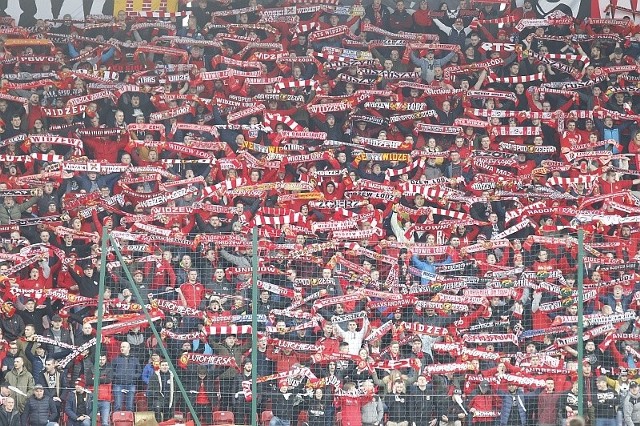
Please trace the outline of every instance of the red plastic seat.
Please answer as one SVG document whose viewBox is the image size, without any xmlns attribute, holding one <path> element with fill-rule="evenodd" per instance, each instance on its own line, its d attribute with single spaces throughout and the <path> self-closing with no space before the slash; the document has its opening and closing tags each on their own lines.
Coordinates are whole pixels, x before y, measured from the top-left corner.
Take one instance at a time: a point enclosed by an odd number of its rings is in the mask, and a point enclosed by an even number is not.
<svg viewBox="0 0 640 426">
<path fill-rule="evenodd" d="M 213 424 L 216 425 L 235 425 L 235 423 L 234 414 L 230 411 L 217 411 L 213 413 Z"/>
<path fill-rule="evenodd" d="M 148 411 L 148 401 L 145 392 L 136 392 L 134 402 L 136 409 L 137 412 Z"/>
</svg>

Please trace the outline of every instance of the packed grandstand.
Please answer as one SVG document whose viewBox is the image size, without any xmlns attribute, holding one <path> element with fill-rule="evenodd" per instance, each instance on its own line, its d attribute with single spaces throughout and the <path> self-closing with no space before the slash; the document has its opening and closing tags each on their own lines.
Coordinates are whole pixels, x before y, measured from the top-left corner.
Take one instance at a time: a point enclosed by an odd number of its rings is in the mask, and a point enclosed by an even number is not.
<svg viewBox="0 0 640 426">
<path fill-rule="evenodd" d="M 176 13 L 158 11 L 47 20 L 0 18 L 0 122 L 1 346 L 0 425 L 90 425 L 92 398 L 98 398 L 101 425 L 116 424 L 111 413 L 150 412 L 157 422 L 172 424 L 191 417 L 175 382 L 180 379 L 202 423 L 250 424 L 253 398 L 263 425 L 501 426 L 560 425 L 583 409 L 589 426 L 640 425 L 640 390 L 636 365 L 640 361 L 637 282 L 640 163 L 640 31 L 633 12 L 612 2 L 605 18 L 574 18 L 558 10 L 541 17 L 536 4 L 477 0 L 432 9 L 427 1 L 341 5 L 336 1 L 200 1 L 181 4 Z M 578 254 L 584 254 L 584 398 L 578 398 Z M 105 283 L 100 354 L 95 352 L 98 294 L 102 275 Z M 253 249 L 258 253 L 259 303 L 251 304 Z M 257 365 L 251 364 L 251 316 L 258 315 Z M 162 341 L 151 333 L 139 305 L 147 303 Z M 107 244 L 106 266 L 99 263 L 105 230 L 117 245 Z M 257 370 L 259 394 L 251 394 L 252 368 Z M 123 265 L 114 254 L 114 248 L 126 255 Z M 252 230 L 258 231 L 258 248 L 252 245 Z"/>
</svg>

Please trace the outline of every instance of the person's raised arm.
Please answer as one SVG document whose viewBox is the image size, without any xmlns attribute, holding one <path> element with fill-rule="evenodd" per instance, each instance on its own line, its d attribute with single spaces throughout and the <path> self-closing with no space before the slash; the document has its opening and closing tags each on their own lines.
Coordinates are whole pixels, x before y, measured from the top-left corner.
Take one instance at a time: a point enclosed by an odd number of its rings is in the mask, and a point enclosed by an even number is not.
<svg viewBox="0 0 640 426">
<path fill-rule="evenodd" d="M 39 262 L 39 264 L 42 269 L 42 273 L 44 278 L 49 278 L 51 275 L 51 268 L 50 268 L 48 259 L 43 259 L 43 260 Z"/>
<path fill-rule="evenodd" d="M 345 335 L 345 333 L 342 329 L 341 327 L 340 327 L 336 324 L 334 324 L 333 329 L 335 334 L 342 339 L 344 339 Z"/>
<path fill-rule="evenodd" d="M 175 289 L 175 290 L 178 295 L 181 302 L 183 306 L 188 306 L 188 302 L 187 302 L 186 298 L 180 288 L 179 287 Z"/>
<path fill-rule="evenodd" d="M 425 59 L 423 58 L 418 57 L 414 52 L 413 49 L 410 53 L 410 58 L 412 62 L 414 65 L 419 67 L 422 68 L 425 62 Z"/>
<path fill-rule="evenodd" d="M 422 270 L 426 270 L 430 271 L 434 269 L 435 269 L 433 265 L 431 263 L 423 261 L 420 260 L 417 255 L 414 255 L 411 257 L 412 261 L 416 267 Z"/>
<path fill-rule="evenodd" d="M 437 19 L 433 19 L 433 21 L 439 29 L 445 33 L 445 34 L 449 34 L 451 32 L 452 28 L 444 24 L 443 22 L 436 18 Z M 466 28 L 465 31 L 466 33 Z"/>
<path fill-rule="evenodd" d="M 412 239 L 408 239 L 405 235 L 405 231 L 400 225 L 398 219 L 397 211 L 393 211 L 390 219 L 390 223 L 392 230 L 398 241 L 403 243 L 406 242 L 413 242 Z"/>
<path fill-rule="evenodd" d="M 25 202 L 24 202 L 18 206 L 21 212 L 25 211 L 32 206 L 36 204 L 38 200 L 43 194 L 43 193 L 42 189 L 38 188 L 36 191 L 35 195 Z"/>
<path fill-rule="evenodd" d="M 368 316 L 365 316 L 363 319 L 363 323 L 362 330 L 361 330 L 363 338 L 367 335 L 370 326 L 370 322 Z"/>
<path fill-rule="evenodd" d="M 449 63 L 453 57 L 453 56 L 457 54 L 459 52 L 453 51 L 452 51 L 444 57 L 440 59 L 440 63 L 442 67 L 443 67 Z"/>
<path fill-rule="evenodd" d="M 485 80 L 486 80 L 487 75 L 488 75 L 486 70 L 484 69 L 479 73 L 478 80 L 475 84 L 474 87 L 475 90 L 479 90 L 483 85 Z"/>
<path fill-rule="evenodd" d="M 463 29 L 463 30 L 466 36 L 468 36 L 472 31 L 472 30 L 471 26 L 468 26 Z"/>
</svg>

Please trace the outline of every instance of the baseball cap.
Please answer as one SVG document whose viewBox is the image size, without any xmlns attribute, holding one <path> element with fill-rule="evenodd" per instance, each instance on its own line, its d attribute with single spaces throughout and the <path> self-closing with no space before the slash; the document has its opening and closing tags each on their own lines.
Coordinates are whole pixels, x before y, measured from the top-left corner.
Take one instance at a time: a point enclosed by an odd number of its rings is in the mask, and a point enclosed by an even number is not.
<svg viewBox="0 0 640 426">
<path fill-rule="evenodd" d="M 487 380 L 483 380 L 479 385 L 480 390 L 485 391 L 489 390 L 490 386 L 488 381 Z"/>
<path fill-rule="evenodd" d="M 61 316 L 57 314 L 54 314 L 51 319 L 52 322 L 61 322 L 62 320 Z"/>
<path fill-rule="evenodd" d="M 34 390 L 39 389 L 44 389 L 43 385 L 41 384 L 35 384 L 34 389 Z"/>
<path fill-rule="evenodd" d="M 629 387 L 637 387 L 639 386 L 637 382 L 633 381 L 631 383 L 630 381 Z"/>
</svg>

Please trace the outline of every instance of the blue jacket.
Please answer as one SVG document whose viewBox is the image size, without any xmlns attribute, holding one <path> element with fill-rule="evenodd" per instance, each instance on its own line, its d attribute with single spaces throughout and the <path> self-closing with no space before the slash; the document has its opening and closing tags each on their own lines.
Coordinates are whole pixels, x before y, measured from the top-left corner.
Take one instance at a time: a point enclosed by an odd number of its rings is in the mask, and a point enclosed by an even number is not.
<svg viewBox="0 0 640 426">
<path fill-rule="evenodd" d="M 115 385 L 135 385 L 141 376 L 141 371 L 142 369 L 138 358 L 131 356 L 124 356 L 120 355 L 112 361 L 112 372 L 113 370 L 112 383 Z"/>
<path fill-rule="evenodd" d="M 83 424 L 77 421 L 78 416 L 77 411 L 77 406 L 76 395 L 77 395 L 75 391 L 69 393 L 65 405 L 65 412 L 69 419 L 69 424 L 74 426 Z M 88 393 L 87 394 L 86 404 L 87 408 L 87 415 L 91 416 L 92 410 L 92 395 Z"/>
<path fill-rule="evenodd" d="M 421 285 L 428 285 L 432 280 L 429 276 L 436 273 L 436 267 L 442 265 L 451 263 L 452 259 L 449 255 L 443 262 L 439 263 L 431 263 L 427 261 L 421 261 L 416 254 L 412 256 L 412 261 L 415 266 L 422 271 L 426 273 L 421 276 Z"/>
<path fill-rule="evenodd" d="M 614 125 L 613 127 L 606 127 L 603 120 L 599 119 L 594 119 L 594 124 L 599 133 L 601 134 L 602 140 L 613 139 L 619 144 L 621 140 L 621 134 L 629 127 L 636 123 L 632 121 L 624 122 L 618 125 Z"/>
<path fill-rule="evenodd" d="M 99 188 L 106 186 L 112 191 L 116 182 L 120 177 L 121 173 L 111 173 L 107 175 L 99 175 L 95 181 L 96 186 Z M 84 190 L 87 192 L 92 192 L 93 186 L 91 181 L 86 174 L 79 174 L 73 178 L 76 182 L 80 190 Z"/>
<path fill-rule="evenodd" d="M 153 365 L 149 363 L 147 363 L 142 370 L 141 379 L 145 386 L 148 385 L 149 381 L 151 377 L 155 372 L 155 369 Z"/>
<path fill-rule="evenodd" d="M 502 399 L 502 407 L 499 420 L 499 425 L 503 426 L 507 425 L 512 407 L 517 409 L 520 419 L 521 425 L 527 425 L 527 415 L 525 407 L 527 397 L 522 390 L 518 389 L 514 395 L 508 392 L 499 392 L 499 395 Z M 514 402 L 516 403 L 516 407 L 513 407 Z M 513 397 L 515 394 L 515 401 Z"/>
<path fill-rule="evenodd" d="M 613 294 L 607 294 L 600 297 L 600 301 L 604 304 L 610 306 L 615 313 L 616 307 L 616 302 Z M 633 299 L 633 295 L 631 293 L 630 295 L 622 296 L 621 301 L 622 309 L 625 313 L 629 308 L 630 303 Z"/>
<path fill-rule="evenodd" d="M 449 63 L 451 59 L 457 52 L 451 52 L 444 57 L 440 59 L 435 59 L 431 62 L 424 58 L 419 57 L 412 51 L 410 54 L 410 58 L 413 64 L 421 68 L 421 76 L 424 81 L 431 82 L 434 78 L 434 68 L 438 67 L 443 68 Z"/>
</svg>

